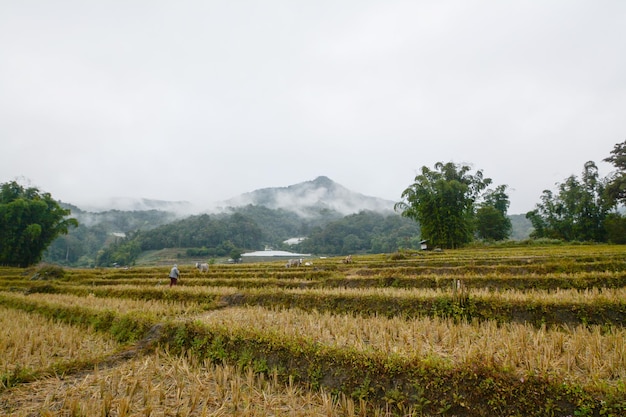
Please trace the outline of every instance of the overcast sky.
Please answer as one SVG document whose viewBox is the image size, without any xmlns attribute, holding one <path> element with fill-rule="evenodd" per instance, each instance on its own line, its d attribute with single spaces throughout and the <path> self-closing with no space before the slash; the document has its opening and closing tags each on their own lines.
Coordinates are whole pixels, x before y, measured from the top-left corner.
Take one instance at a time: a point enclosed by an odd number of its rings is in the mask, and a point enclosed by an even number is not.
<svg viewBox="0 0 626 417">
<path fill-rule="evenodd" d="M 137 197 L 208 204 L 261 188 L 287 186 L 324 175 L 355 192 L 397 201 L 424 165 L 432 168 L 437 161 L 468 164 L 498 184 L 508 184 L 512 215 L 533 209 L 544 189 L 552 189 L 572 174 L 579 176 L 586 161 L 595 160 L 603 177 L 614 168 L 603 162 L 616 143 L 626 140 L 626 1 L 468 1 L 326 0 L 304 1 L 164 1 L 2 0 L 0 6 L 0 183 L 17 179 L 51 194 L 54 198 L 81 206 L 112 197 Z"/>
</svg>

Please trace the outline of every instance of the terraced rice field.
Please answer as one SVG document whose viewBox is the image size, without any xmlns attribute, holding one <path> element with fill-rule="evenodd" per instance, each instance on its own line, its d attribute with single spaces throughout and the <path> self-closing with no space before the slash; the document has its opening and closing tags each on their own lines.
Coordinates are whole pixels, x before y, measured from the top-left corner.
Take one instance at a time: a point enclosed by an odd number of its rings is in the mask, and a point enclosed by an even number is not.
<svg viewBox="0 0 626 417">
<path fill-rule="evenodd" d="M 466 249 L 440 252 L 408 252 L 389 255 L 353 256 L 353 264 L 343 264 L 340 258 L 313 260 L 313 265 L 286 269 L 283 262 L 211 266 L 209 273 L 201 274 L 191 265 L 182 265 L 180 285 L 170 289 L 166 267 L 118 269 L 66 269 L 64 277 L 46 277 L 39 268 L 0 268 L 0 345 L 5 353 L 1 364 L 0 414 L 10 416 L 386 416 L 626 416 L 626 247 L 602 245 Z"/>
</svg>

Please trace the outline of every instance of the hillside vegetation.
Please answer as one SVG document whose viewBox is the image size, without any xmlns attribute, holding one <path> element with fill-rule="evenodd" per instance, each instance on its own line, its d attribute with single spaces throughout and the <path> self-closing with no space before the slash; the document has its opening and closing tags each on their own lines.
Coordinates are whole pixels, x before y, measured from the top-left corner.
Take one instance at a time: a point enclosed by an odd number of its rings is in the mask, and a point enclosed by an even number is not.
<svg viewBox="0 0 626 417">
<path fill-rule="evenodd" d="M 336 212 L 321 210 L 316 217 L 305 218 L 281 209 L 271 209 L 261 206 L 246 206 L 215 215 L 202 214 L 171 221 L 154 227 L 149 226 L 166 220 L 153 213 L 143 216 L 139 213 L 128 213 L 129 218 L 125 220 L 123 213 L 119 212 L 106 217 L 117 221 L 96 224 L 91 227 L 81 226 L 55 241 L 46 253 L 45 261 L 68 266 L 91 266 L 134 265 L 143 252 L 175 248 L 182 253 L 189 252 L 205 258 L 229 258 L 235 252 L 262 250 L 267 247 L 286 250 L 329 255 L 338 255 L 357 252 L 362 253 L 378 253 L 391 252 L 401 248 L 419 248 L 419 226 L 412 220 L 390 213 L 386 214 L 364 211 L 343 217 Z M 284 243 L 287 238 L 309 236 L 301 245 L 292 246 Z M 129 230 L 121 226 L 125 224 L 137 226 L 140 219 L 145 219 L 143 228 Z M 117 225 L 122 229 L 111 229 L 112 225 Z"/>
<path fill-rule="evenodd" d="M 65 204 L 79 222 L 79 227 L 70 229 L 68 236 L 61 236 L 52 243 L 45 254 L 44 261 L 66 266 L 81 267 L 123 265 L 136 265 L 146 252 L 167 249 L 189 249 L 190 254 L 208 259 L 227 259 L 244 252 L 268 248 L 320 255 L 337 256 L 352 253 L 368 254 L 387 253 L 402 249 L 419 249 L 423 237 L 418 223 L 393 211 L 393 202 L 353 192 L 324 176 L 312 180 L 286 187 L 260 189 L 223 202 L 223 206 L 206 213 L 193 215 L 177 215 L 170 210 L 178 204 L 143 200 L 136 201 L 134 207 L 154 207 L 159 209 L 125 211 L 111 210 L 95 213 L 83 211 L 77 207 Z M 533 230 L 530 221 L 523 215 L 510 215 L 509 219 L 512 226 L 510 239 L 520 241 L 527 239 Z M 294 247 L 285 242 L 292 238 L 307 238 Z"/>
<path fill-rule="evenodd" d="M 353 253 L 388 253 L 401 249 L 420 249 L 420 228 L 416 222 L 396 214 L 385 214 L 364 211 L 342 217 L 336 212 L 321 211 L 317 217 L 305 219 L 291 212 L 259 206 L 247 206 L 217 215 L 198 215 L 176 220 L 165 213 L 151 212 L 108 212 L 81 217 L 81 221 L 92 222 L 90 227 L 81 223 L 78 228 L 70 230 L 69 235 L 58 238 L 46 252 L 45 261 L 62 265 L 77 267 L 124 265 L 142 265 L 151 252 L 165 250 L 176 251 L 179 256 L 206 259 L 228 259 L 234 249 L 240 252 L 259 250 L 269 247 L 296 252 L 335 256 Z M 512 239 L 523 240 L 528 238 L 530 223 L 521 216 L 511 216 L 514 225 Z M 308 238 L 296 246 L 283 242 L 295 236 Z"/>
<path fill-rule="evenodd" d="M 0 400 L 3 415 L 30 415 L 19 410 L 41 410 L 41 415 L 254 415 L 575 416 L 620 416 L 626 414 L 626 253 L 623 247 L 604 245 L 559 246 L 545 247 L 481 248 L 431 252 L 402 251 L 389 254 L 353 256 L 350 264 L 342 258 L 314 259 L 312 265 L 286 269 L 282 262 L 212 265 L 208 273 L 199 273 L 192 264 L 179 263 L 182 273 L 179 287 L 168 287 L 169 266 L 132 268 L 64 269 L 48 265 L 25 269 L 0 267 L 0 303 L 6 322 L 21 328 L 2 338 L 5 353 Z M 69 341 L 57 347 L 53 337 Z"/>
</svg>

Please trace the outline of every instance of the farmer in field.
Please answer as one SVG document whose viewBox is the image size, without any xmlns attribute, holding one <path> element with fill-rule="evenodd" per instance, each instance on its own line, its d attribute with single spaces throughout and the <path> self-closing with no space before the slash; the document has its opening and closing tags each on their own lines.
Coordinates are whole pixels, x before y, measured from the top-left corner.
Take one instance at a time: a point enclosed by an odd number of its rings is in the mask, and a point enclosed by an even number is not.
<svg viewBox="0 0 626 417">
<path fill-rule="evenodd" d="M 173 264 L 175 265 L 171 268 L 169 275 L 170 281 L 170 287 L 177 285 L 177 282 L 180 277 L 180 272 L 177 266 L 177 264 Z"/>
</svg>

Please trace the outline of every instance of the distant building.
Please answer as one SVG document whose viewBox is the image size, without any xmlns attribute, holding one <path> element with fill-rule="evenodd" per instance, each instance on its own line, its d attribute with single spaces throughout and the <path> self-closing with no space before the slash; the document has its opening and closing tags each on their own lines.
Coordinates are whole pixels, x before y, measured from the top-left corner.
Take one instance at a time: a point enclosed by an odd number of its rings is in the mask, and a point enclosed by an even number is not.
<svg viewBox="0 0 626 417">
<path fill-rule="evenodd" d="M 263 251 L 258 251 L 245 253 L 241 255 L 242 259 L 246 262 L 278 261 L 291 259 L 298 258 L 310 258 L 312 254 L 307 254 L 295 253 L 286 251 L 274 250 L 265 250 Z"/>
</svg>

